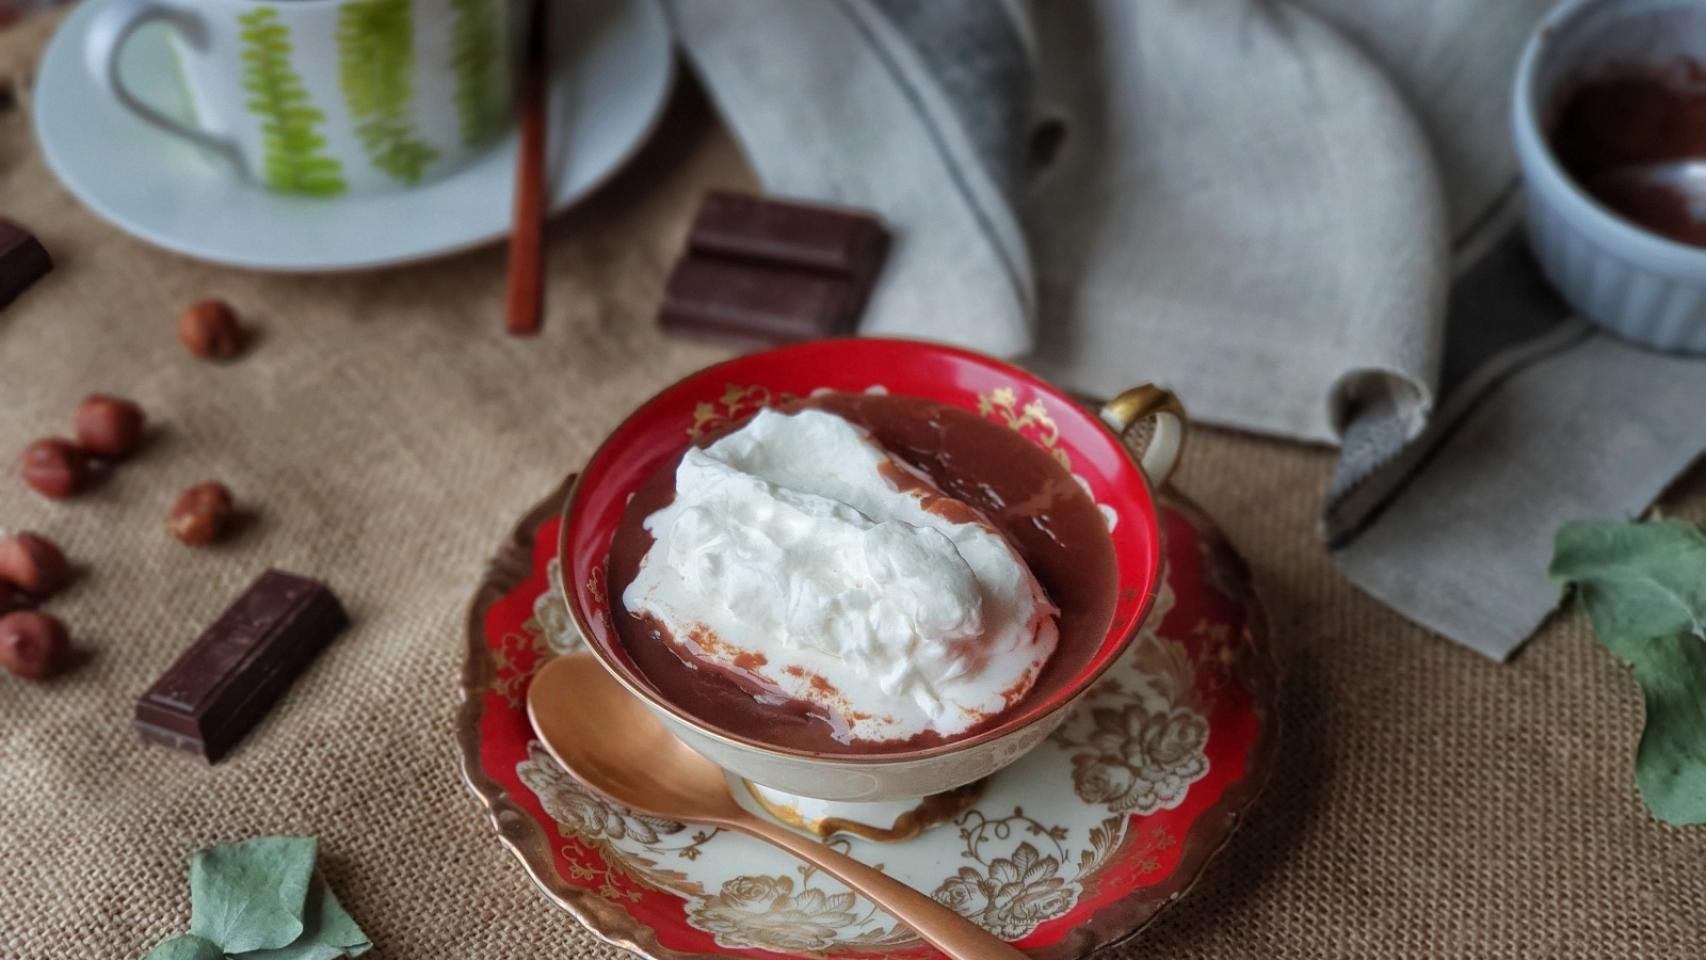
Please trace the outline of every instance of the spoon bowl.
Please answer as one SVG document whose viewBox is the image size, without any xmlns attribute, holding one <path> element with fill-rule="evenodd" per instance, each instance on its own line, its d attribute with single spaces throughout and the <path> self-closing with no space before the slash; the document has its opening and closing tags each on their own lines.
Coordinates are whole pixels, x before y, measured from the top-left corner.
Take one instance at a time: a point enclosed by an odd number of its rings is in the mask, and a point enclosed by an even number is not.
<svg viewBox="0 0 1706 960">
<path fill-rule="evenodd" d="M 644 704 L 627 692 L 591 653 L 573 653 L 548 662 L 534 677 L 527 693 L 528 714 L 538 736 L 550 754 L 593 792 L 630 810 L 667 819 L 709 824 L 743 832 L 786 850 L 842 881 L 955 960 L 1023 960 L 1024 954 L 924 894 L 815 840 L 748 812 L 733 799 L 723 771 L 671 734 Z"/>
<path fill-rule="evenodd" d="M 667 819 L 720 823 L 746 814 L 731 797 L 723 771 L 674 736 L 619 685 L 590 653 L 574 653 L 552 660 L 534 677 L 528 699 L 529 716 L 537 734 L 553 756 L 586 785 L 611 800 L 637 812 Z"/>
</svg>

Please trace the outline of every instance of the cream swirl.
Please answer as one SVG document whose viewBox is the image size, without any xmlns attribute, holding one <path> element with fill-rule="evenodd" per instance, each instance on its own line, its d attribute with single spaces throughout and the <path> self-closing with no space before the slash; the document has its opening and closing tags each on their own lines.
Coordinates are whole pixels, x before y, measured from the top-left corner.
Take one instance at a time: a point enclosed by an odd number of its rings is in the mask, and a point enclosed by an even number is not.
<svg viewBox="0 0 1706 960">
<path fill-rule="evenodd" d="M 965 732 L 1024 697 L 1057 644 L 1056 610 L 1008 540 L 978 510 L 948 496 L 845 419 L 810 408 L 791 415 L 763 410 L 746 425 L 704 449 L 689 449 L 675 472 L 675 500 L 644 520 L 654 542 L 622 597 L 628 611 L 657 619 L 684 653 L 739 676 L 751 685 L 817 706 L 846 739 L 902 741 L 930 731 L 948 737 Z"/>
</svg>

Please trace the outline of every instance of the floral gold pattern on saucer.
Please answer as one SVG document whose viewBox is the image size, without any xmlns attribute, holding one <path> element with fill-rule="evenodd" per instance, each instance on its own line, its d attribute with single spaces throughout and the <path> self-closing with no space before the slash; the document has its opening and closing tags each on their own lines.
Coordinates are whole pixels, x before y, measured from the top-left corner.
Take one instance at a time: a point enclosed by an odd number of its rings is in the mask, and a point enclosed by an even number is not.
<svg viewBox="0 0 1706 960">
<path fill-rule="evenodd" d="M 1162 497 L 1167 577 L 1142 634 L 1046 742 L 994 777 L 964 811 L 906 841 L 880 844 L 841 835 L 828 842 L 908 882 L 1039 958 L 1075 958 L 1132 935 L 1192 884 L 1209 858 L 1226 842 L 1266 781 L 1274 759 L 1277 725 L 1268 625 L 1242 563 L 1201 513 L 1175 496 Z M 657 960 L 733 955 L 745 957 L 930 958 L 939 954 L 831 878 L 743 835 L 636 815 L 591 795 L 553 761 L 532 735 L 523 704 L 527 681 L 544 661 L 581 643 L 562 601 L 555 547 L 563 489 L 529 513 L 493 561 L 470 608 L 459 729 L 463 773 L 503 840 L 546 894 L 608 942 Z"/>
</svg>

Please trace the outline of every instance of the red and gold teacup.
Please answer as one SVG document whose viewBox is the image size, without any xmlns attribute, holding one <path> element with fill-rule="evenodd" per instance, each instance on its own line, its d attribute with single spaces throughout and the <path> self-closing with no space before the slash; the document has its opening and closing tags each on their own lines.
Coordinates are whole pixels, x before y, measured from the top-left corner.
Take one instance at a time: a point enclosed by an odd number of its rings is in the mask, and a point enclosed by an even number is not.
<svg viewBox="0 0 1706 960">
<path fill-rule="evenodd" d="M 613 676 L 646 704 L 676 735 L 728 772 L 788 795 L 834 801 L 891 801 L 940 793 L 979 779 L 1016 760 L 1061 724 L 1069 708 L 1126 649 L 1141 627 L 1161 581 L 1160 527 L 1150 485 L 1164 483 L 1179 454 L 1185 426 L 1182 408 L 1172 394 L 1152 386 L 1136 387 L 1093 411 L 1036 376 L 1003 362 L 962 349 L 914 341 L 850 339 L 822 341 L 743 356 L 694 373 L 649 399 L 611 433 L 588 461 L 567 501 L 559 551 L 568 608 L 590 647 Z M 1117 559 L 1118 597 L 1112 621 L 1094 654 L 1070 681 L 1046 699 L 1022 704 L 993 727 L 969 737 L 907 752 L 858 755 L 816 753 L 769 744 L 716 727 L 668 702 L 634 666 L 612 628 L 605 569 L 611 542 L 629 498 L 644 481 L 698 435 L 727 425 L 765 406 L 826 390 L 914 396 L 978 412 L 1018 431 L 1069 469 L 1107 516 Z M 1134 456 L 1122 435 L 1134 424 L 1151 417 L 1157 425 L 1143 453 Z"/>
</svg>

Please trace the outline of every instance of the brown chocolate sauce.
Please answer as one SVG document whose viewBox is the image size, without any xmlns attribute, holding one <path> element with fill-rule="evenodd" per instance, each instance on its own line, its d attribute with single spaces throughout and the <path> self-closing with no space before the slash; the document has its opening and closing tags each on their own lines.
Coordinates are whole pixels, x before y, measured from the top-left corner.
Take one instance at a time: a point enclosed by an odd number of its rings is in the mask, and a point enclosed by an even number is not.
<svg viewBox="0 0 1706 960">
<path fill-rule="evenodd" d="M 1706 66 L 1689 58 L 1664 69 L 1622 69 L 1580 82 L 1564 100 L 1551 133 L 1552 147 L 1562 166 L 1584 190 L 1621 216 L 1653 232 L 1694 246 L 1706 246 L 1706 223 L 1694 217 L 1687 193 L 1664 184 L 1636 183 L 1614 176 L 1620 170 L 1677 160 L 1706 159 Z"/>
<path fill-rule="evenodd" d="M 1117 562 L 1103 515 L 1065 469 L 1047 453 L 1004 426 L 964 410 L 917 398 L 884 395 L 832 393 L 783 405 L 784 410 L 812 407 L 835 413 L 865 428 L 897 457 L 923 472 L 946 494 L 979 508 L 1008 537 L 1059 609 L 1059 644 L 1028 694 L 980 726 L 951 738 L 929 733 L 904 741 L 868 742 L 847 739 L 844 727 L 814 705 L 750 687 L 737 675 L 681 653 L 663 628 L 650 618 L 627 614 L 620 598 L 654 539 L 642 526 L 645 518 L 674 499 L 674 475 L 680 456 L 673 457 L 635 492 L 614 537 L 608 568 L 609 602 L 619 639 L 639 671 L 666 700 L 707 724 L 746 738 L 790 749 L 838 754 L 888 753 L 919 749 L 978 734 L 1010 714 L 1058 693 L 1093 657 L 1111 621 L 1117 594 Z M 697 439 L 702 447 L 724 432 Z M 938 500 L 945 514 L 958 505 Z M 897 487 L 912 480 L 896 474 Z"/>
</svg>

